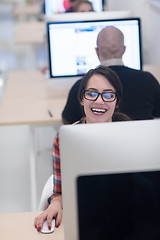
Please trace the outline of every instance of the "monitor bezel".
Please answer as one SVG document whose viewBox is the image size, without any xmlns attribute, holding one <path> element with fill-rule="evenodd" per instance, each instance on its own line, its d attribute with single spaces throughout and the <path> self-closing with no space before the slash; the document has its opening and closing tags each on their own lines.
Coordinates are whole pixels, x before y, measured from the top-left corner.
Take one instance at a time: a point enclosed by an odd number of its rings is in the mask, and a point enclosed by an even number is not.
<svg viewBox="0 0 160 240">
<path fill-rule="evenodd" d="M 77 177 L 96 174 L 110 174 L 155 171 L 160 170 L 160 154 L 159 150 L 160 144 L 160 135 L 158 130 L 160 129 L 160 122 L 159 118 L 154 120 L 146 120 L 104 123 L 87 124 L 67 125 L 60 127 L 60 142 L 61 164 L 62 189 L 63 209 L 63 216 L 65 229 L 65 234 L 66 240 L 78 240 L 78 219 L 77 196 Z M 107 161 L 105 160 L 107 155 Z"/>
<path fill-rule="evenodd" d="M 50 33 L 49 29 L 50 25 L 55 24 L 64 24 L 81 23 L 98 22 L 105 22 L 103 21 L 109 22 L 116 21 L 114 22 L 123 21 L 135 21 L 135 19 L 138 23 L 139 41 L 139 59 L 140 69 L 138 70 L 142 70 L 142 61 L 143 63 L 142 54 L 142 45 L 141 28 L 141 20 L 139 17 L 136 17 L 132 18 L 127 18 L 103 19 L 99 19 L 83 20 L 61 21 L 49 21 L 46 23 L 47 33 L 48 58 L 49 71 L 49 75 L 51 79 L 58 78 L 70 78 L 77 77 L 81 77 L 85 74 L 69 75 L 56 75 L 56 76 L 52 74 L 52 67 L 51 50 Z"/>
</svg>

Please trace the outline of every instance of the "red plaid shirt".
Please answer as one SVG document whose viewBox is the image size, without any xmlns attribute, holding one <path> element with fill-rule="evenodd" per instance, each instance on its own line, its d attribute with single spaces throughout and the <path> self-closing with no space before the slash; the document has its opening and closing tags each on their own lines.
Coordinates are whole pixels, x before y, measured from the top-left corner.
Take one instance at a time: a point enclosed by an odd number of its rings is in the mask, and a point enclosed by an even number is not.
<svg viewBox="0 0 160 240">
<path fill-rule="evenodd" d="M 60 168 L 61 170 L 60 163 L 60 157 L 59 140 L 59 134 L 57 134 L 54 140 L 52 151 L 53 153 L 52 157 L 53 163 L 53 183 L 54 187 L 53 190 L 53 194 L 51 198 L 51 199 L 56 196 L 58 196 L 62 194 L 61 185 L 61 172 Z M 85 123 L 85 118 L 82 118 L 81 120 L 73 124 L 80 124 Z"/>
</svg>

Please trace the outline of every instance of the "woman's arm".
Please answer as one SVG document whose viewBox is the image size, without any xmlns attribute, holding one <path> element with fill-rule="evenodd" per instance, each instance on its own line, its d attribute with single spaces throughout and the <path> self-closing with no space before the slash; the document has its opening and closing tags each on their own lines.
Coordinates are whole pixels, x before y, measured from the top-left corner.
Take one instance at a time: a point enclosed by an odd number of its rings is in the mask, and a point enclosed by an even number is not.
<svg viewBox="0 0 160 240">
<path fill-rule="evenodd" d="M 54 218 L 56 219 L 56 223 L 55 226 L 58 227 L 60 226 L 62 219 L 62 197 L 60 196 L 58 196 L 54 198 L 51 200 L 50 206 L 49 204 L 48 208 L 35 218 L 34 223 L 34 225 L 38 232 L 39 231 L 42 229 L 42 228 L 44 221 L 47 220 L 49 230 L 50 228 L 51 230 L 52 225 L 51 227 L 52 222 L 52 218 Z"/>
<path fill-rule="evenodd" d="M 59 138 L 58 133 L 57 136 L 55 138 L 53 145 L 53 180 L 54 184 L 53 195 L 51 196 L 51 200 L 50 204 L 47 209 L 38 216 L 35 218 L 34 225 L 37 230 L 40 231 L 42 228 L 44 222 L 46 219 L 48 223 L 48 227 L 50 230 L 51 226 L 52 218 L 55 218 L 56 220 L 56 224 L 54 225 L 58 228 L 61 223 L 62 219 L 62 205 L 61 186 L 61 180 L 60 161 L 59 140 Z"/>
</svg>

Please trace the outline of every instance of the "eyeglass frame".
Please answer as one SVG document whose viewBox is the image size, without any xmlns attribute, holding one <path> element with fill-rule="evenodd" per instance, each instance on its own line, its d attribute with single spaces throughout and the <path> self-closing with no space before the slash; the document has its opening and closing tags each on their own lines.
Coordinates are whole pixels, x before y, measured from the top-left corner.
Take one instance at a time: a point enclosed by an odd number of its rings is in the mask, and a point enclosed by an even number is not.
<svg viewBox="0 0 160 240">
<path fill-rule="evenodd" d="M 117 93 L 112 91 L 111 90 L 99 93 L 99 92 L 87 89 L 86 89 L 82 91 L 83 97 L 87 100 L 92 101 L 96 101 L 100 95 L 102 99 L 104 102 L 114 102 L 117 98 Z M 114 99 L 110 101 L 111 100 L 108 101 L 104 100 L 103 95 L 104 94 L 106 93 L 113 93 L 115 95 Z M 86 98 L 85 93 L 86 92 L 93 92 L 98 94 L 96 98 L 93 100 Z"/>
</svg>

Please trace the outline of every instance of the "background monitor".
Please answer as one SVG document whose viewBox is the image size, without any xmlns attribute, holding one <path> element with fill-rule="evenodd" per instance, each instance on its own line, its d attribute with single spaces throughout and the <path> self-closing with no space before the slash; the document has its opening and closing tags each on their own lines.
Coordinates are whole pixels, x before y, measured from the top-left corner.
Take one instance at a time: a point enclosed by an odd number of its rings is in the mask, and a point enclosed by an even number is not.
<svg viewBox="0 0 160 240">
<path fill-rule="evenodd" d="M 49 64 L 49 70 L 51 78 L 58 77 L 70 77 L 81 76 L 85 74 L 88 70 L 95 67 L 100 64 L 97 56 L 95 51 L 96 43 L 97 36 L 99 31 L 103 28 L 107 26 L 114 26 L 118 28 L 123 32 L 125 41 L 126 49 L 125 53 L 123 57 L 124 64 L 129 67 L 137 69 L 141 69 L 142 65 L 141 50 L 141 37 L 140 18 L 130 18 L 128 19 L 114 19 L 92 20 L 77 21 L 55 22 L 48 22 L 47 25 L 48 42 Z"/>
<path fill-rule="evenodd" d="M 118 10 L 116 11 L 111 11 L 93 12 L 72 12 L 65 14 L 55 14 L 51 16 L 44 16 L 45 21 L 47 22 L 52 21 L 56 22 L 59 21 L 63 22 L 70 21 L 76 21 L 93 20 L 100 20 L 113 19 L 126 18 L 130 18 L 132 15 L 130 10 Z"/>
<path fill-rule="evenodd" d="M 160 234 L 159 230 L 160 188 L 159 190 L 160 178 L 160 120 L 143 120 L 141 121 L 115 122 L 109 123 L 85 124 L 62 126 L 60 130 L 60 142 L 61 162 L 62 184 L 63 210 L 65 237 L 66 240 L 80 240 L 91 239 L 95 240 L 104 239 L 95 237 L 99 227 L 104 226 L 104 222 L 96 218 L 92 211 L 97 211 L 101 210 L 102 218 L 107 217 L 113 220 L 109 222 L 109 227 L 114 231 L 118 231 L 115 226 L 119 223 L 119 227 L 123 225 L 122 231 L 118 238 L 108 238 L 111 239 L 158 239 L 156 233 Z M 124 231 L 124 227 L 131 229 L 129 238 L 120 237 Z M 105 207 L 102 212 L 101 206 L 104 206 L 101 196 L 105 198 L 109 207 Z M 92 237 L 86 238 L 89 229 Z M 143 237 L 146 232 L 147 237 L 143 238 L 138 235 L 138 231 Z M 135 201 L 131 202 L 129 196 L 131 196 Z M 139 212 L 135 206 L 140 207 Z M 82 234 L 84 229 L 87 234 Z M 122 215 L 124 209 L 124 219 Z M 94 224 L 90 227 L 90 222 Z M 118 203 L 121 203 L 121 209 Z M 100 184 L 96 184 L 98 180 Z M 85 228 L 83 224 L 87 224 Z M 133 208 L 130 208 L 130 203 Z M 136 229 L 134 233 L 133 229 Z M 80 238 L 78 237 L 80 232 Z"/>
<path fill-rule="evenodd" d="M 57 13 L 65 13 L 68 8 L 68 4 L 67 3 L 66 5 L 64 0 L 45 0 L 45 15 L 50 16 L 51 16 Z M 94 10 L 94 11 L 99 12 L 103 10 L 103 0 L 90 0 L 90 2 L 92 2 Z"/>
</svg>

